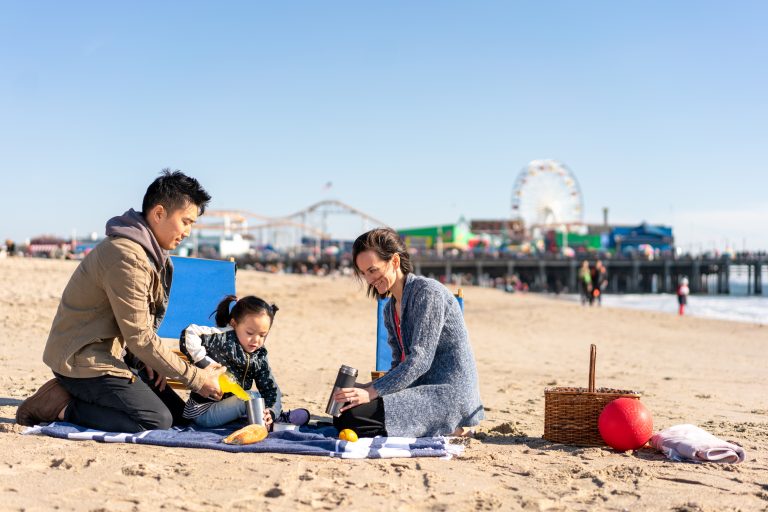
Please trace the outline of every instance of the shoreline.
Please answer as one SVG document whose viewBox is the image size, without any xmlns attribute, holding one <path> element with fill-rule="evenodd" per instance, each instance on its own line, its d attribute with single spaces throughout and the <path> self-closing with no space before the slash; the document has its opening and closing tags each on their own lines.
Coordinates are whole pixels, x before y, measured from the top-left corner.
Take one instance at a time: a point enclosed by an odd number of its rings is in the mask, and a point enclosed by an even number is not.
<svg viewBox="0 0 768 512">
<path fill-rule="evenodd" d="M 768 326 L 768 296 L 731 296 L 694 295 L 688 297 L 688 304 L 686 308 L 685 316 Z M 678 316 L 677 309 L 677 299 L 675 294 L 604 294 L 601 307 L 663 313 Z M 580 304 L 580 296 L 576 294 L 563 294 L 557 295 L 549 294 L 543 295 L 553 300 Z"/>
</svg>

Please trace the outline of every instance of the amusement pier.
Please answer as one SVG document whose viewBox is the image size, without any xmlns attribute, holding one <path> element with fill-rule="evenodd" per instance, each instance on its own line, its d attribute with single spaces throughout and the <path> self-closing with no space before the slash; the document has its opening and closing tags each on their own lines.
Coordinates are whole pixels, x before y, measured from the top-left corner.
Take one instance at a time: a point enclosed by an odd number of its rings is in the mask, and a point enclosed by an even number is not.
<svg viewBox="0 0 768 512">
<path fill-rule="evenodd" d="M 617 224 L 609 222 L 607 207 L 602 209 L 602 222 L 590 224 L 583 220 L 584 200 L 576 175 L 562 162 L 544 159 L 531 161 L 518 174 L 513 185 L 508 217 L 493 219 L 460 219 L 452 223 L 415 227 L 394 227 L 403 239 L 413 259 L 416 273 L 434 277 L 446 283 L 500 287 L 509 291 L 526 290 L 537 292 L 575 292 L 579 290 L 579 267 L 586 261 L 593 269 L 599 259 L 605 267 L 602 291 L 609 293 L 673 293 L 684 279 L 688 280 L 691 294 L 714 294 L 763 295 L 763 282 L 768 278 L 768 253 L 738 253 L 729 249 L 694 255 L 683 252 L 675 242 L 672 226 L 645 224 Z M 233 259 L 241 266 L 270 271 L 323 274 L 352 268 L 351 251 L 353 238 L 371 228 L 391 225 L 339 200 L 325 199 L 289 215 L 273 217 L 242 210 L 209 210 L 177 252 L 181 256 Z M 80 258 L 100 241 L 95 234 L 87 240 L 73 238 L 69 240 L 39 237 L 17 249 L 8 240 L 6 253 L 20 252 L 31 256 Z"/>
</svg>

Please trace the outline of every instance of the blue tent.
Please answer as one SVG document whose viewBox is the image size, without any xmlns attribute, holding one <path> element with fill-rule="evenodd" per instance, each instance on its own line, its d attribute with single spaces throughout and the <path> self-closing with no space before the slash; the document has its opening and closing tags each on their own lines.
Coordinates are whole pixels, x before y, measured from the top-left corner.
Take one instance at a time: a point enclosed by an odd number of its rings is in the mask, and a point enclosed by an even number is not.
<svg viewBox="0 0 768 512">
<path fill-rule="evenodd" d="M 640 225 L 635 227 L 616 227 L 611 230 L 609 238 L 609 248 L 619 251 L 628 251 L 635 250 L 641 245 L 646 244 L 663 251 L 672 249 L 674 239 L 671 227 L 658 225 L 649 225 L 645 222 Z"/>
</svg>

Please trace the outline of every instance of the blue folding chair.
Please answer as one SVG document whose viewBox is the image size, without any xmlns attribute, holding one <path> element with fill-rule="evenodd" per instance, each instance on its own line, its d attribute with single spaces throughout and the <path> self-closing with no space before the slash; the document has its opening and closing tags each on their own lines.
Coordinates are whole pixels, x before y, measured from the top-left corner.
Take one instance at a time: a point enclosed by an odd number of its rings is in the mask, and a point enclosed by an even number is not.
<svg viewBox="0 0 768 512">
<path fill-rule="evenodd" d="M 384 372 L 388 371 L 391 367 L 392 361 L 392 351 L 387 341 L 388 336 L 384 321 L 384 308 L 390 298 L 379 298 L 377 301 L 377 334 L 376 357 L 376 371 L 374 377 L 379 376 Z M 463 313 L 464 307 L 463 291 L 460 288 L 455 296 Z"/>
<path fill-rule="evenodd" d="M 174 271 L 167 312 L 158 330 L 158 335 L 162 338 L 174 338 L 178 339 L 183 329 L 190 324 L 206 325 L 212 322 L 212 313 L 223 298 L 236 293 L 235 282 L 235 263 L 230 261 L 213 260 L 172 256 Z"/>
<path fill-rule="evenodd" d="M 228 295 L 236 295 L 235 280 L 236 267 L 234 262 L 172 256 L 174 270 L 167 312 L 157 332 L 161 338 L 174 338 L 177 347 L 181 331 L 191 324 L 210 325 L 212 321 L 212 314 L 222 299 Z M 172 388 L 183 389 L 184 385 L 179 381 L 168 379 L 168 383 Z M 176 354 L 185 359 L 184 355 L 176 348 Z"/>
</svg>

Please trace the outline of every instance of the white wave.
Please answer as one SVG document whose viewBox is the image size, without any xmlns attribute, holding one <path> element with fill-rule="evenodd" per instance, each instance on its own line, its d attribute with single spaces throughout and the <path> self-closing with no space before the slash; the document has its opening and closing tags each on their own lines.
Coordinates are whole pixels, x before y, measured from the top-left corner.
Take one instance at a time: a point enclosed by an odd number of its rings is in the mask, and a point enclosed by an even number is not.
<svg viewBox="0 0 768 512">
<path fill-rule="evenodd" d="M 686 315 L 709 318 L 761 324 L 768 324 L 768 297 L 744 296 L 712 296 L 690 295 L 685 311 Z M 602 304 L 606 307 L 624 308 L 663 312 L 671 314 L 678 314 L 678 305 L 676 295 L 672 294 L 632 294 L 614 295 L 606 293 L 603 297 Z M 560 295 L 563 299 L 576 302 L 580 300 L 577 294 Z"/>
</svg>

